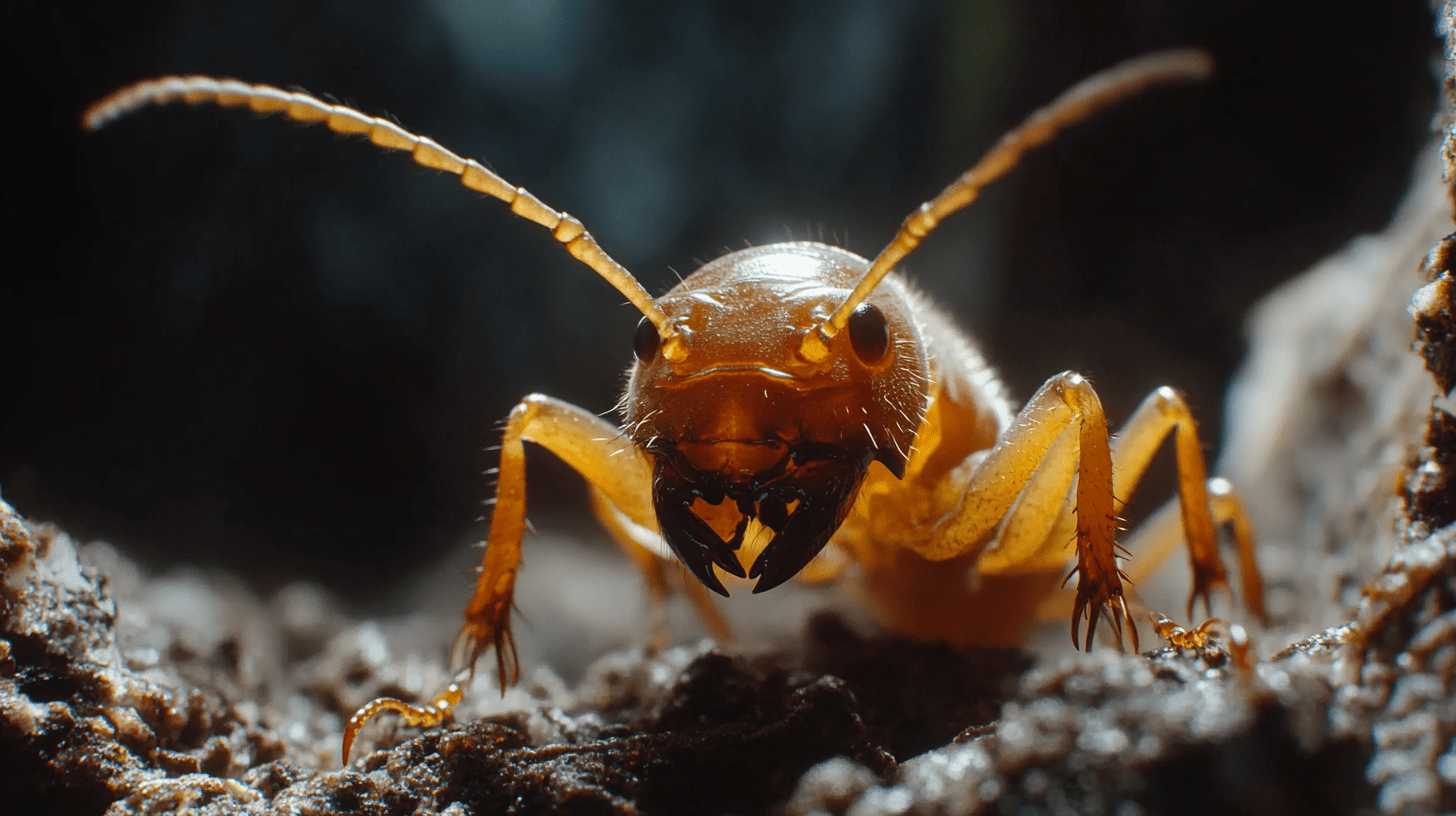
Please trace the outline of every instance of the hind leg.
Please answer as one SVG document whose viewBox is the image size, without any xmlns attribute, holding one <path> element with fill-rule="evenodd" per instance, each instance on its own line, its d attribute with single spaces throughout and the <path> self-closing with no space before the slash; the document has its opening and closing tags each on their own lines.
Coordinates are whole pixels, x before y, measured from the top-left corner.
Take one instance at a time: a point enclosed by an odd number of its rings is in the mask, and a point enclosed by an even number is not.
<svg viewBox="0 0 1456 816">
<path fill-rule="evenodd" d="M 1188 405 L 1178 393 L 1164 386 L 1147 397 L 1113 442 L 1114 494 L 1122 498 L 1130 496 L 1145 473 L 1151 459 L 1168 435 L 1174 434 L 1178 467 L 1180 524 L 1173 524 L 1172 502 L 1141 526 L 1128 543 L 1137 547 L 1130 574 L 1145 578 L 1182 540 L 1187 546 L 1193 581 L 1187 608 L 1190 621 L 1197 601 L 1202 598 L 1206 611 L 1211 614 L 1209 593 L 1216 587 L 1228 591 L 1227 573 L 1218 550 L 1215 525 L 1230 525 L 1239 552 L 1244 605 L 1262 620 L 1264 616 L 1262 581 L 1258 570 L 1251 530 L 1241 502 L 1226 479 L 1206 479 L 1206 469 L 1195 423 Z"/>
</svg>

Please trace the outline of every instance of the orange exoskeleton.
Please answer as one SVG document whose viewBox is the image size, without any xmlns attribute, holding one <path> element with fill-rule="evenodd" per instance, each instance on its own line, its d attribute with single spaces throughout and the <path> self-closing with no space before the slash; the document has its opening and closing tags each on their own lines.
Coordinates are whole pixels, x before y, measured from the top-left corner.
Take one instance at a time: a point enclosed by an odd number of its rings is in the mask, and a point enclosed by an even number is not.
<svg viewBox="0 0 1456 816">
<path fill-rule="evenodd" d="M 674 556 L 696 579 L 685 590 L 715 634 L 728 634 L 705 589 L 726 595 L 723 575 L 754 580 L 757 593 L 791 580 L 824 581 L 843 575 L 884 626 L 909 636 L 966 644 L 1017 645 L 1049 607 L 1070 612 L 1073 644 L 1090 648 L 1099 618 L 1106 612 L 1120 644 L 1125 626 L 1137 645 L 1123 581 L 1145 574 L 1182 539 L 1188 546 L 1194 579 L 1188 605 L 1228 586 L 1215 527 L 1229 524 L 1239 551 L 1246 606 L 1262 616 L 1262 591 L 1243 509 L 1225 481 L 1209 478 L 1188 404 L 1169 387 L 1151 394 L 1114 439 L 1091 383 L 1071 371 L 1052 378 L 1018 411 L 972 341 L 892 270 L 947 216 L 966 206 L 1025 153 L 1096 111 L 1154 85 L 1208 78 L 1213 65 L 1203 52 L 1182 49 L 1136 59 L 1082 81 L 1003 138 L 981 161 L 909 216 L 889 245 L 872 261 L 822 243 L 796 242 L 751 248 L 719 257 L 656 300 L 598 246 L 581 224 L 488 170 L 390 122 L 298 92 L 205 77 L 170 77 L 137 83 L 94 104 L 84 120 L 93 129 L 148 104 L 213 102 L 325 125 L 410 154 L 420 165 L 457 174 L 465 186 L 509 203 L 513 212 L 546 228 L 571 254 L 609 280 L 642 314 L 619 428 L 587 411 L 543 395 L 529 395 L 512 410 L 504 430 L 496 501 L 479 579 L 451 658 L 456 680 L 426 708 L 386 697 L 362 708 L 345 728 L 344 760 L 361 725 L 379 711 L 396 710 L 412 725 L 438 725 L 458 702 L 479 657 L 493 648 L 502 688 L 519 678 L 509 620 L 526 522 L 525 441 L 539 443 L 587 479 L 599 520 L 639 567 L 658 606 L 668 594 L 666 566 Z M 1176 450 L 1179 499 L 1147 524 L 1151 543 L 1136 561 L 1120 561 L 1117 513 L 1170 433 Z M 1075 596 L 1057 588 L 1075 574 Z"/>
<path fill-rule="evenodd" d="M 1154 633 L 1163 639 L 1172 650 L 1182 653 L 1186 652 L 1203 659 L 1213 665 L 1231 659 L 1234 666 L 1242 671 L 1250 671 L 1257 660 L 1253 645 L 1249 639 L 1247 631 L 1239 624 L 1231 624 L 1217 618 L 1210 618 L 1192 630 L 1187 629 L 1163 615 L 1150 615 Z"/>
</svg>

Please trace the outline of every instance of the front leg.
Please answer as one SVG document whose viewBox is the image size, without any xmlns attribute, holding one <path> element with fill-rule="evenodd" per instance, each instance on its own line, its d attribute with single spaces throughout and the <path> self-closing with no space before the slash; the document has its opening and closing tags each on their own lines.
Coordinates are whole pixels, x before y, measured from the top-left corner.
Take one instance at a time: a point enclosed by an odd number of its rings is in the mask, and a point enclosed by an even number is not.
<svg viewBox="0 0 1456 816">
<path fill-rule="evenodd" d="M 524 442 L 530 441 L 545 447 L 582 475 L 595 490 L 635 524 L 656 527 L 651 504 L 650 467 L 644 454 L 616 427 L 583 409 L 538 393 L 527 397 L 510 412 L 503 435 L 495 506 L 476 589 L 464 612 L 465 621 L 452 648 L 453 683 L 423 708 L 392 698 L 381 698 L 362 707 L 346 725 L 342 748 L 345 763 L 357 732 L 371 717 L 382 711 L 398 711 L 409 725 L 428 727 L 440 724 L 460 701 L 479 657 L 488 649 L 495 648 L 497 672 L 501 691 L 518 680 L 519 668 L 509 625 L 514 589 L 520 563 L 522 538 L 526 527 L 526 479 Z"/>
<path fill-rule="evenodd" d="M 1136 632 L 1126 602 L 1116 556 L 1117 519 L 1113 491 L 1113 469 L 1106 419 L 1100 401 L 1088 381 L 1076 373 L 1066 372 L 1051 379 L 1029 400 L 1000 440 L 970 476 L 957 508 L 938 523 L 932 536 L 915 550 L 932 561 L 954 557 L 983 548 L 980 567 L 989 574 L 1013 574 L 1053 568 L 1066 559 L 1061 542 L 1050 540 L 1075 474 L 1077 597 L 1072 619 L 1072 639 L 1080 647 L 1079 624 L 1086 612 L 1088 649 L 1100 614 L 1110 606 L 1113 626 L 1119 640 L 1126 622 L 1136 645 Z"/>
<path fill-rule="evenodd" d="M 1150 394 L 1112 440 L 1114 508 L 1119 512 L 1136 489 L 1156 452 L 1171 435 L 1174 440 L 1179 494 L 1140 524 L 1119 548 L 1128 561 L 1132 584 L 1146 579 L 1181 544 L 1187 548 L 1192 579 L 1186 618 L 1193 620 L 1195 603 L 1202 599 L 1207 616 L 1213 614 L 1209 595 L 1216 589 L 1228 590 L 1228 574 L 1219 551 L 1216 528 L 1227 527 L 1239 555 L 1243 605 L 1260 621 L 1266 621 L 1262 584 L 1252 532 L 1243 505 L 1227 479 L 1208 478 L 1196 424 L 1186 401 L 1172 388 L 1162 387 Z M 1064 615 L 1070 598 L 1056 597 L 1044 602 L 1039 617 L 1049 621 Z"/>
<path fill-rule="evenodd" d="M 527 397 L 510 412 L 503 435 L 497 490 L 489 534 L 474 595 L 463 612 L 465 620 L 452 651 L 452 671 L 470 672 L 478 658 L 492 646 L 496 651 L 497 673 L 502 689 L 518 681 L 519 669 L 510 632 L 510 614 L 526 524 L 526 468 L 524 442 L 531 441 L 546 448 L 583 476 L 588 483 L 639 525 L 653 518 L 650 497 L 650 468 L 646 459 L 626 435 L 605 420 L 568 403 L 538 394 Z"/>
<path fill-rule="evenodd" d="M 1085 379 L 1069 372 L 1051 380 L 1031 399 L 1001 440 L 971 477 L 958 510 L 935 538 L 950 546 L 995 532 L 977 564 L 985 575 L 1012 575 L 1050 568 L 1065 559 L 1065 543 L 1075 522 L 1078 581 L 1072 615 L 1072 638 L 1078 645 L 1080 620 L 1088 613 L 1087 648 L 1102 610 L 1111 605 L 1115 633 L 1121 638 L 1121 623 L 1127 623 L 1135 649 L 1138 638 L 1124 596 L 1124 575 L 1115 556 L 1127 553 L 1115 540 L 1117 515 L 1145 472 L 1153 455 L 1166 438 L 1173 436 L 1178 474 L 1177 516 L 1171 504 L 1156 516 L 1140 539 L 1156 545 L 1138 553 L 1143 575 L 1181 540 L 1186 542 L 1194 577 L 1188 610 L 1200 597 L 1207 607 L 1211 589 L 1227 587 L 1227 574 L 1218 551 L 1215 525 L 1230 524 L 1240 553 L 1246 606 L 1263 619 L 1262 588 L 1249 529 L 1241 505 L 1225 480 L 1209 480 L 1192 413 L 1178 392 L 1161 387 L 1146 399 L 1109 447 L 1106 417 L 1095 393 Z"/>
</svg>

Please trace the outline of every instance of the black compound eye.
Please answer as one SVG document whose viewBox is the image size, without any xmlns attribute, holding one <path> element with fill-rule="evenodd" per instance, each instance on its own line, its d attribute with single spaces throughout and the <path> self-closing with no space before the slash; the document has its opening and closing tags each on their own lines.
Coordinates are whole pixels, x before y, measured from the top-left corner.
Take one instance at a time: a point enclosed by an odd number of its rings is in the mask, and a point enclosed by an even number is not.
<svg viewBox="0 0 1456 816">
<path fill-rule="evenodd" d="M 635 331 L 633 344 L 635 353 L 638 359 L 644 363 L 649 363 L 655 358 L 660 344 L 660 337 L 656 328 L 645 316 L 639 323 Z"/>
<path fill-rule="evenodd" d="M 852 346 L 856 354 L 863 363 L 870 365 L 877 363 L 883 359 L 888 350 L 890 337 L 886 318 L 879 308 L 869 303 L 863 303 L 853 311 L 847 323 Z"/>
</svg>

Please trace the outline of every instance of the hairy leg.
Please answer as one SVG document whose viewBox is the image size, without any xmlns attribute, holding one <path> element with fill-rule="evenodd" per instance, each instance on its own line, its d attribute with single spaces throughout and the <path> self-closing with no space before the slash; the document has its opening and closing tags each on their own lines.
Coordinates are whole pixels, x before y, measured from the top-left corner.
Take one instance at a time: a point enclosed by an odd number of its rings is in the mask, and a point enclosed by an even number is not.
<svg viewBox="0 0 1456 816">
<path fill-rule="evenodd" d="M 1049 537 L 1038 533 L 1042 529 L 1056 530 L 1069 489 L 1075 494 L 1075 523 L 1077 594 L 1072 619 L 1072 637 L 1079 646 L 1079 624 L 1086 611 L 1088 648 L 1101 613 L 1110 606 L 1114 631 L 1120 635 L 1123 622 L 1130 623 L 1116 558 L 1116 527 L 1112 461 L 1105 415 L 1097 395 L 1085 378 L 1068 371 L 1049 380 L 1026 404 L 1001 439 L 970 476 L 958 507 L 938 524 L 929 539 L 910 545 L 923 558 L 940 561 L 984 549 L 979 562 L 988 574 L 1044 571 Z M 1032 531 L 997 540 L 994 535 L 1001 528 Z M 1075 444 L 1063 435 L 1074 435 Z"/>
<path fill-rule="evenodd" d="M 465 621 L 452 650 L 453 682 L 427 706 L 420 707 L 387 697 L 368 703 L 347 723 L 342 747 L 345 763 L 357 731 L 373 716 L 382 711 L 398 711 L 409 725 L 430 726 L 440 723 L 460 700 L 479 656 L 494 646 L 501 689 L 517 681 L 519 670 L 510 630 L 510 613 L 521 554 L 521 542 L 526 526 L 526 500 L 525 441 L 539 443 L 570 465 L 623 514 L 638 524 L 653 519 L 650 495 L 650 467 L 642 453 L 616 427 L 583 409 L 544 395 L 531 395 L 522 400 L 509 414 L 502 440 L 497 494 L 481 569 L 474 594 L 464 612 Z"/>
</svg>

